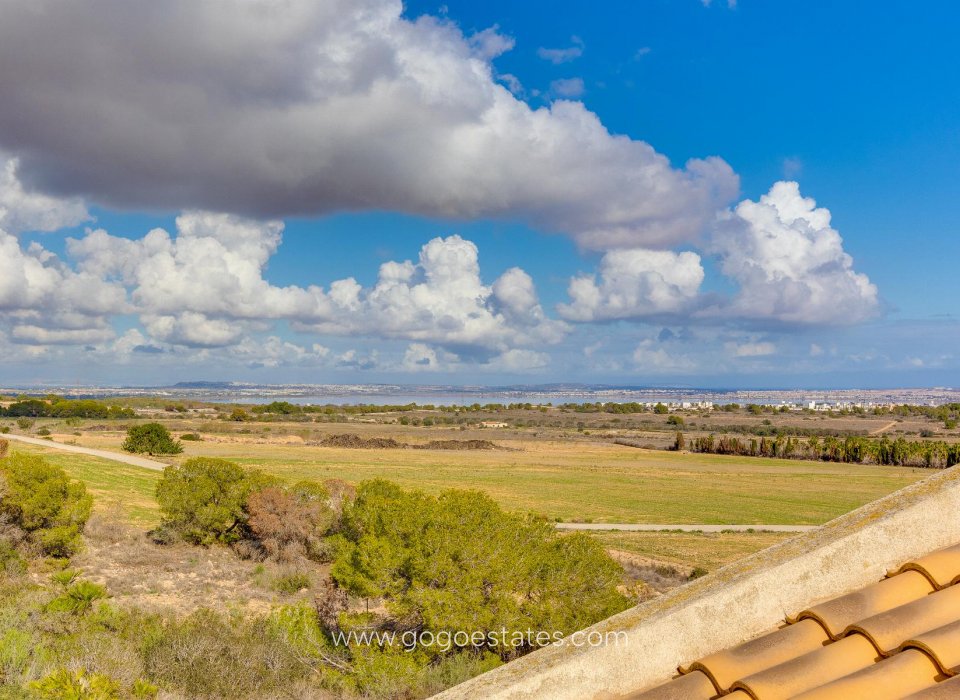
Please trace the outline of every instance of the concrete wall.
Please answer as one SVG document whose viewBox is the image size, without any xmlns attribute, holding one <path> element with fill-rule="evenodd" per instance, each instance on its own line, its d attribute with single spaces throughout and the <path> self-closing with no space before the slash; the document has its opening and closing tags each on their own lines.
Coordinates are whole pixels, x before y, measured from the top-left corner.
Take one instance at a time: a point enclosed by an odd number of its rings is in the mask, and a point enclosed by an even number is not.
<svg viewBox="0 0 960 700">
<path fill-rule="evenodd" d="M 960 467 L 954 467 L 911 486 L 774 547 L 737 562 L 660 597 L 594 625 L 589 632 L 625 631 L 626 642 L 593 647 L 562 643 L 544 648 L 435 696 L 443 700 L 475 700 L 479 698 L 573 700 L 609 698 L 653 686 L 673 676 L 677 666 L 762 634 L 805 607 L 873 583 L 903 562 L 960 541 Z"/>
</svg>

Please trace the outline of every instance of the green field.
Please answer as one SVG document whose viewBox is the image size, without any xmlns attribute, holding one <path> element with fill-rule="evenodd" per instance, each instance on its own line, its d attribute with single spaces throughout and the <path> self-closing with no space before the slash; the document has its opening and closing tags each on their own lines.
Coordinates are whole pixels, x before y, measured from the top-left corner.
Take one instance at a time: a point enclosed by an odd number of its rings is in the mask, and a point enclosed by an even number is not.
<svg viewBox="0 0 960 700">
<path fill-rule="evenodd" d="M 180 459 L 201 455 L 222 457 L 275 474 L 287 480 L 340 478 L 353 482 L 380 477 L 432 492 L 452 487 L 482 489 L 508 509 L 534 512 L 556 520 L 573 521 L 680 524 L 819 524 L 924 477 L 927 472 L 915 469 L 648 451 L 604 443 L 515 441 L 515 451 L 457 451 L 337 449 L 291 444 L 185 442 L 187 452 Z M 102 508 L 118 506 L 132 519 L 146 523 L 157 516 L 151 493 L 160 474 L 91 457 L 45 450 L 51 459 L 88 484 Z M 117 448 L 100 437 L 96 446 Z M 42 450 L 18 445 L 14 449 Z"/>
<path fill-rule="evenodd" d="M 701 567 L 710 571 L 795 536 L 787 533 L 757 532 L 692 533 L 688 532 L 662 532 L 621 532 L 595 533 L 595 537 L 608 549 L 624 551 L 661 562 L 693 567 Z"/>
</svg>

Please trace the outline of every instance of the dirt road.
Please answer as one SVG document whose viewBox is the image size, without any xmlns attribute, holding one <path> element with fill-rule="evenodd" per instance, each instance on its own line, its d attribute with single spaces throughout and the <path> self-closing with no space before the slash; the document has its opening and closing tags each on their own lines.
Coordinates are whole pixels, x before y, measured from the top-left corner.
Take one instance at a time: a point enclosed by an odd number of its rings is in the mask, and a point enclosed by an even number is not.
<svg viewBox="0 0 960 700">
<path fill-rule="evenodd" d="M 104 450 L 88 448 L 60 443 L 54 441 L 13 434 L 4 434 L 0 438 L 50 448 L 93 456 L 130 465 L 158 471 L 162 471 L 168 464 L 147 458 Z"/>
</svg>

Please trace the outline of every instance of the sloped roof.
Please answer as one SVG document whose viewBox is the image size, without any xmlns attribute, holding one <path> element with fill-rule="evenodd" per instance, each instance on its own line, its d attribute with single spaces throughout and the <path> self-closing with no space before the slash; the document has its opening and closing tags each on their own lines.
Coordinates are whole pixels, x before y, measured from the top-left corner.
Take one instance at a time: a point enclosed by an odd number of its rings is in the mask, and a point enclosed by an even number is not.
<svg viewBox="0 0 960 700">
<path fill-rule="evenodd" d="M 628 697 L 662 685 L 677 675 L 678 664 L 690 664 L 674 686 L 683 700 L 717 696 L 717 685 L 732 689 L 739 680 L 746 683 L 723 698 L 746 700 L 764 678 L 760 675 L 774 668 L 802 676 L 805 662 L 824 663 L 827 675 L 851 687 L 874 674 L 896 677 L 930 674 L 931 688 L 946 695 L 920 696 L 960 698 L 960 682 L 946 678 L 954 668 L 947 650 L 958 648 L 951 623 L 960 620 L 960 582 L 956 581 L 956 546 L 960 541 L 960 466 L 943 471 L 801 535 L 735 563 L 584 630 L 613 640 L 594 645 L 574 645 L 568 638 L 441 693 L 441 700 L 494 699 L 606 700 Z M 910 695 L 876 696 L 842 688 L 830 696 L 850 700 Z M 760 667 L 735 666 L 750 655 L 766 659 Z M 918 628 L 909 621 L 915 614 L 927 621 Z M 755 640 L 749 651 L 735 650 L 747 640 Z M 889 571 L 897 572 L 881 582 Z"/>
<path fill-rule="evenodd" d="M 960 543 L 906 563 L 881 580 L 861 589 L 802 610 L 787 619 L 784 626 L 745 643 L 709 655 L 682 668 L 680 677 L 647 691 L 627 696 L 632 700 L 710 700 L 718 696 L 757 700 L 796 698 L 804 700 L 934 698 L 960 696 Z"/>
</svg>

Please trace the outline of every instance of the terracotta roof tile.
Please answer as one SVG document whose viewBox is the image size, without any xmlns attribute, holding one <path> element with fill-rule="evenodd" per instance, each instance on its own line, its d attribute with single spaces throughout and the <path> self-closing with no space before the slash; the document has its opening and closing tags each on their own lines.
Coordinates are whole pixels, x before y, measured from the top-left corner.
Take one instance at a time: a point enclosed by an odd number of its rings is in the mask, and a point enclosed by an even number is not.
<svg viewBox="0 0 960 700">
<path fill-rule="evenodd" d="M 628 700 L 709 700 L 717 695 L 717 691 L 709 678 L 700 671 L 694 671 L 673 680 L 652 690 L 628 696 Z"/>
<path fill-rule="evenodd" d="M 752 697 L 762 700 L 786 699 L 828 682 L 838 679 L 874 665 L 879 655 L 871 642 L 859 634 L 854 634 L 814 651 L 800 655 L 779 665 L 743 678 L 731 687 L 748 691 Z"/>
<path fill-rule="evenodd" d="M 683 675 L 666 684 L 631 697 L 637 700 L 748 700 L 938 700 L 944 698 L 960 699 L 960 545 L 908 562 L 888 578 L 859 590 L 811 607 L 790 618 L 786 626 L 749 641 L 705 657 L 679 670 Z"/>
<path fill-rule="evenodd" d="M 960 618 L 958 620 L 946 625 L 913 637 L 901 645 L 901 650 L 908 648 L 916 648 L 925 652 L 933 658 L 944 673 L 950 676 L 960 674 Z M 956 697 L 960 698 L 960 689 L 958 689 Z"/>
<path fill-rule="evenodd" d="M 848 627 L 847 632 L 857 631 L 871 639 L 882 654 L 889 655 L 895 652 L 903 642 L 916 635 L 933 630 L 960 619 L 960 586 L 953 586 L 915 601 L 873 616 Z M 888 580 L 896 580 L 898 576 Z"/>
<path fill-rule="evenodd" d="M 940 676 L 939 671 L 931 659 L 920 650 L 910 649 L 855 673 L 796 696 L 793 700 L 850 700 L 854 699 L 873 700 L 901 700 L 908 695 L 934 686 Z"/>
<path fill-rule="evenodd" d="M 960 676 L 942 681 L 931 687 L 908 696 L 903 700 L 955 700 L 960 697 Z"/>
<path fill-rule="evenodd" d="M 960 544 L 937 551 L 905 564 L 890 575 L 895 575 L 908 570 L 918 571 L 924 575 L 939 589 L 944 588 L 960 581 Z"/>
<path fill-rule="evenodd" d="M 802 619 L 808 618 L 815 619 L 823 625 L 832 639 L 838 639 L 850 625 L 864 619 L 887 611 L 919 599 L 931 593 L 934 589 L 933 585 L 924 575 L 914 571 L 910 571 L 884 580 L 860 590 L 812 607 L 800 612 L 797 618 Z"/>
<path fill-rule="evenodd" d="M 771 667 L 798 656 L 821 648 L 829 641 L 826 633 L 819 623 L 813 620 L 805 620 L 796 624 L 787 626 L 733 648 L 716 653 L 701 659 L 682 671 L 698 669 L 710 676 L 719 691 L 728 690 L 736 680 Z"/>
</svg>

